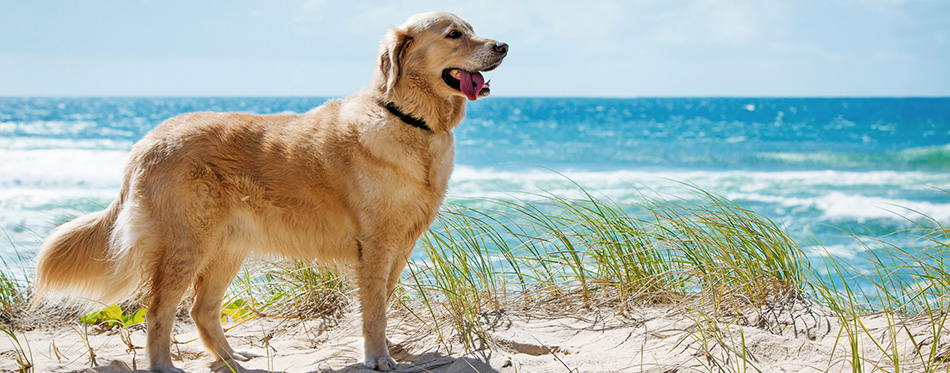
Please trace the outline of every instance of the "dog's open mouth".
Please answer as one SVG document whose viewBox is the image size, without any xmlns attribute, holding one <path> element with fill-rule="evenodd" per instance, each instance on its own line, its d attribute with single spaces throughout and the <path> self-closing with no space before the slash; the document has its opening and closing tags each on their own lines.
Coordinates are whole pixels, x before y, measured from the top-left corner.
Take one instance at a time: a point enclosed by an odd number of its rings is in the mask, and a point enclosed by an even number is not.
<svg viewBox="0 0 950 373">
<path fill-rule="evenodd" d="M 489 85 L 491 81 L 486 81 L 480 72 L 476 71 L 472 72 L 457 68 L 449 68 L 442 71 L 442 77 L 446 84 L 452 88 L 461 91 L 469 100 L 474 101 L 478 98 L 488 96 L 490 92 Z"/>
</svg>

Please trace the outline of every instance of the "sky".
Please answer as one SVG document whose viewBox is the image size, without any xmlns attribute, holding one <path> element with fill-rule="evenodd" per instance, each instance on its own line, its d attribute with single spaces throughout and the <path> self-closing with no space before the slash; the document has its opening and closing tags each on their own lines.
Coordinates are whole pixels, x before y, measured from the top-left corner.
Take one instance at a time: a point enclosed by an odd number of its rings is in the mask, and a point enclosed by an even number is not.
<svg viewBox="0 0 950 373">
<path fill-rule="evenodd" d="M 416 13 L 434 10 L 451 11 L 470 21 L 479 35 L 509 43 L 510 54 L 498 70 L 485 74 L 492 82 L 492 95 L 505 96 L 634 97 L 730 96 L 808 97 L 873 96 L 950 96 L 950 0 L 583 0 L 373 1 L 285 0 L 281 1 L 89 0 L 78 1 L 0 0 L 0 96 L 346 96 L 368 84 L 377 60 L 378 44 L 386 31 Z"/>
</svg>

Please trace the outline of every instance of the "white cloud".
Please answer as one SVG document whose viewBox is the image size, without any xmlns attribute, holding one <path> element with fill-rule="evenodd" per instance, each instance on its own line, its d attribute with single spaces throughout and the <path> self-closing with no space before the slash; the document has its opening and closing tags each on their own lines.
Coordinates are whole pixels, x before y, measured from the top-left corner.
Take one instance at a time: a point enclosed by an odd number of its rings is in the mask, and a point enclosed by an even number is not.
<svg viewBox="0 0 950 373">
<path fill-rule="evenodd" d="M 309 10 L 321 10 L 325 9 L 329 2 L 328 0 L 305 0 L 302 5 L 304 9 Z"/>
<path fill-rule="evenodd" d="M 885 12 L 890 12 L 902 7 L 908 4 L 908 3 L 917 2 L 917 0 L 850 0 L 859 5 L 867 7 L 876 11 Z"/>
<path fill-rule="evenodd" d="M 663 23 L 658 25 L 650 34 L 651 39 L 663 43 L 682 44 L 715 42 L 719 43 L 736 44 L 748 43 L 775 28 L 780 27 L 784 24 L 779 18 L 784 12 L 782 3 L 774 2 L 757 2 L 737 0 L 696 0 L 686 6 L 669 7 L 664 10 L 656 10 L 663 16 Z"/>
<path fill-rule="evenodd" d="M 438 10 L 453 12 L 471 22 L 479 33 L 490 37 L 494 33 L 518 34 L 519 39 L 535 42 L 547 39 L 557 40 L 584 41 L 588 43 L 597 43 L 615 39 L 614 32 L 628 20 L 629 13 L 624 7 L 624 3 L 618 0 L 558 1 L 533 0 L 514 2 L 503 0 L 487 0 L 475 2 L 460 2 L 452 3 L 432 0 L 387 2 L 377 1 L 350 3 L 344 6 L 334 3 L 310 0 L 302 4 L 298 21 L 302 23 L 338 23 L 346 25 L 348 31 L 354 33 L 364 33 L 399 24 L 413 14 L 427 11 Z M 334 17 L 322 17 L 322 13 L 333 13 Z"/>
</svg>

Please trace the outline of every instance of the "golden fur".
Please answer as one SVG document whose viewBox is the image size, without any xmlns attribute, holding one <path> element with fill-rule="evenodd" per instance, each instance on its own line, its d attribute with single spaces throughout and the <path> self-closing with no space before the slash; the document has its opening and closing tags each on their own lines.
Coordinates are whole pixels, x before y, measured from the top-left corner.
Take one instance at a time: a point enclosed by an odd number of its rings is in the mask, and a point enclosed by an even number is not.
<svg viewBox="0 0 950 373">
<path fill-rule="evenodd" d="M 371 369 L 392 370 L 396 364 L 389 356 L 385 336 L 387 301 L 415 244 L 435 218 L 445 194 L 453 163 L 454 141 L 452 131 L 463 119 L 466 97 L 443 80 L 443 72 L 452 67 L 474 72 L 495 69 L 507 53 L 507 45 L 476 36 L 468 23 L 455 15 L 435 12 L 417 15 L 388 32 L 380 47 L 379 67 L 370 86 L 350 97 L 331 101 L 302 115 L 258 115 L 238 113 L 195 113 L 178 116 L 163 122 L 132 148 L 119 197 L 105 210 L 80 217 L 56 229 L 46 241 L 37 257 L 36 290 L 39 297 L 52 291 L 104 303 L 116 302 L 142 286 L 147 295 L 147 347 L 152 371 L 176 372 L 169 355 L 171 329 L 177 307 L 188 288 L 194 287 L 195 299 L 190 313 L 207 348 L 221 360 L 246 360 L 254 355 L 233 350 L 226 341 L 219 321 L 222 297 L 246 256 L 260 254 L 352 263 L 360 291 L 365 342 L 365 365 Z M 382 106 L 380 102 L 392 102 L 405 113 L 424 120 L 431 130 L 409 126 Z"/>
</svg>

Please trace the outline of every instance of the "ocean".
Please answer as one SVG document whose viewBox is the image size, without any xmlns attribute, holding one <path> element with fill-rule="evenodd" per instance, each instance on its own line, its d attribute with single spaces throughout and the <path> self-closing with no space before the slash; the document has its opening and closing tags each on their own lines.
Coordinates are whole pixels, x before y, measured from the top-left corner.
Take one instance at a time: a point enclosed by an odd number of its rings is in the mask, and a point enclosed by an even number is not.
<svg viewBox="0 0 950 373">
<path fill-rule="evenodd" d="M 595 194 L 622 203 L 634 203 L 645 190 L 671 198 L 692 198 L 684 181 L 776 220 L 811 257 L 832 255 L 849 260 L 880 249 L 886 256 L 886 245 L 874 244 L 879 239 L 910 247 L 918 243 L 916 235 L 903 231 L 914 226 L 924 214 L 943 224 L 950 224 L 950 98 L 514 98 L 492 97 L 469 104 L 467 117 L 456 131 L 457 146 L 456 167 L 450 182 L 448 201 L 472 204 L 483 198 L 520 198 L 542 191 L 570 196 L 578 194 L 575 182 Z M 125 159 L 132 145 L 162 121 L 177 114 L 196 111 L 236 111 L 262 113 L 304 112 L 324 102 L 327 98 L 0 98 L 0 234 L 0 260 L 29 260 L 49 230 L 66 219 L 103 208 L 117 195 Z M 871 270 L 856 264 L 855 271 Z"/>
</svg>

